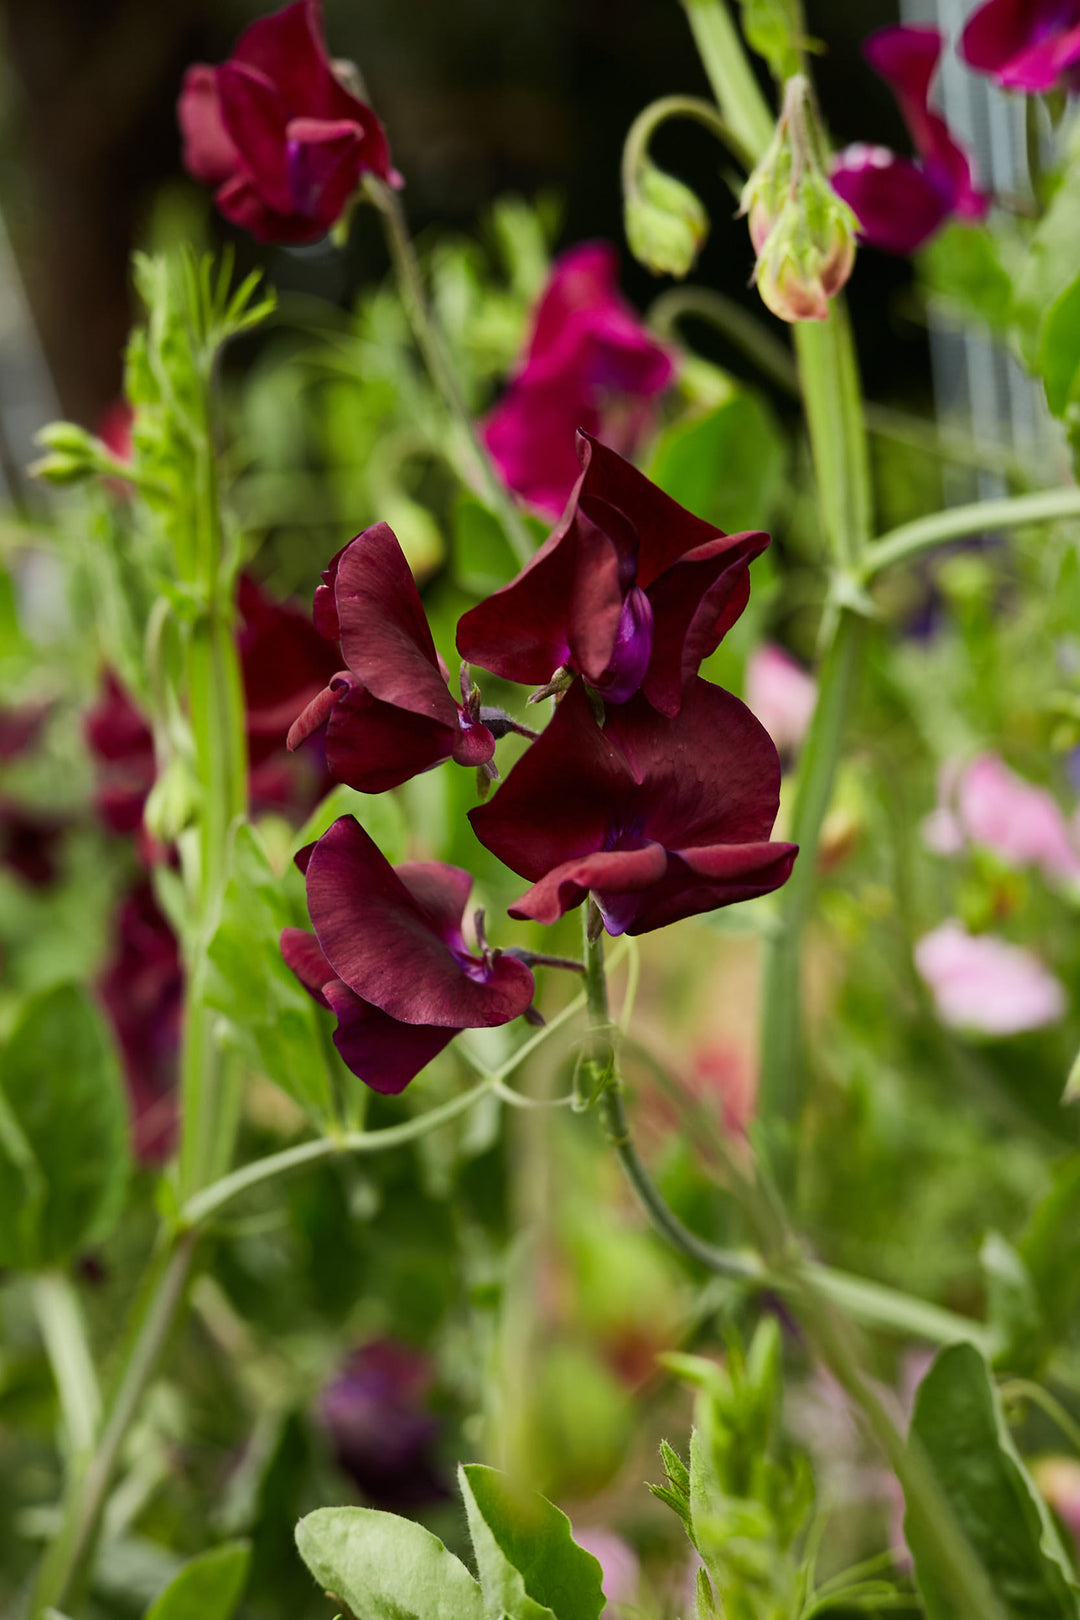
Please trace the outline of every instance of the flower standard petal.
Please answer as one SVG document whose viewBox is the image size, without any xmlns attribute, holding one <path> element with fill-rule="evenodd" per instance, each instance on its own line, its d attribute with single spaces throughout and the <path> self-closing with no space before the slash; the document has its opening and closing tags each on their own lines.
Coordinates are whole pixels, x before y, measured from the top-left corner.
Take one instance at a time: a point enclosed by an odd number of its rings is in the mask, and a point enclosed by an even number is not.
<svg viewBox="0 0 1080 1620">
<path fill-rule="evenodd" d="M 487 963 L 454 951 L 436 929 L 426 905 L 417 899 L 352 817 L 341 817 L 309 852 L 306 875 L 309 910 L 320 946 L 339 977 L 360 996 L 402 1022 L 454 1028 L 497 1026 L 519 1015 L 532 1002 L 533 977 L 522 963 L 504 955 Z"/>
<path fill-rule="evenodd" d="M 186 71 L 177 105 L 177 115 L 183 141 L 183 164 L 188 173 L 204 184 L 216 187 L 234 175 L 240 160 L 240 155 L 223 122 L 217 85 L 217 69 L 207 64 L 195 64 Z"/>
<path fill-rule="evenodd" d="M 288 217 L 293 211 L 293 200 L 288 171 L 285 130 L 288 120 L 288 108 L 273 83 L 257 70 L 227 61 L 217 71 L 217 83 L 223 123 L 262 202 L 277 213 Z"/>
</svg>

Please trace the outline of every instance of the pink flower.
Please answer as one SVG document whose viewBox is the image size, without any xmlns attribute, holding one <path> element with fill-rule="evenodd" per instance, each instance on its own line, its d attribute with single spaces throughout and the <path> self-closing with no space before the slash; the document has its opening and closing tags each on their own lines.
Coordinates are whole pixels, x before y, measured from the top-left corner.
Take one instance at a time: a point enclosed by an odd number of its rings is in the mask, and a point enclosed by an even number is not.
<svg viewBox="0 0 1080 1620">
<path fill-rule="evenodd" d="M 1080 879 L 1080 855 L 1075 848 L 1065 816 L 1048 790 L 1032 785 L 1010 769 L 996 753 L 985 752 L 960 769 L 954 761 L 942 771 L 939 806 L 923 824 L 923 836 L 929 848 L 942 855 L 959 854 L 967 840 L 990 850 L 1016 867 L 1037 865 L 1049 881 Z"/>
<path fill-rule="evenodd" d="M 951 215 L 975 221 L 985 216 L 989 199 L 975 187 L 967 154 L 953 137 L 943 118 L 929 107 L 929 92 L 943 47 L 943 36 L 934 28 L 895 26 L 879 30 L 865 41 L 864 53 L 871 67 L 893 90 L 917 151 L 917 162 L 897 155 L 886 148 L 859 143 L 839 152 L 831 172 L 832 186 L 858 217 L 864 241 L 900 256 L 916 252 Z"/>
<path fill-rule="evenodd" d="M 1003 88 L 1037 94 L 1059 87 L 1075 91 L 1080 63 L 1080 0 L 987 0 L 969 18 L 960 41 L 960 54 L 971 67 L 994 78 Z"/>
<path fill-rule="evenodd" d="M 775 644 L 765 643 L 754 650 L 747 663 L 744 695 L 748 706 L 765 728 L 782 754 L 795 752 L 801 743 L 814 713 L 817 697 L 817 684 L 788 653 Z"/>
<path fill-rule="evenodd" d="M 1044 1499 L 1071 1535 L 1076 1546 L 1080 1550 L 1080 1463 L 1075 1458 L 1063 1456 L 1050 1456 L 1037 1460 L 1032 1469 L 1033 1478 Z"/>
<path fill-rule="evenodd" d="M 335 71 L 324 43 L 320 0 L 300 0 L 252 24 L 242 35 L 230 60 L 218 67 L 197 63 L 186 72 L 177 109 L 184 144 L 183 163 L 192 177 L 215 188 L 215 202 L 227 219 L 266 242 L 305 242 L 319 239 L 341 217 L 366 171 L 394 182 L 385 135 L 372 109 L 350 92 Z"/>
<path fill-rule="evenodd" d="M 1067 998 L 1063 985 L 1033 953 L 991 934 L 970 935 L 956 919 L 949 919 L 917 942 L 914 953 L 916 969 L 931 991 L 940 1019 L 948 1026 L 995 1036 L 1006 1036 L 1040 1028 L 1058 1021 L 1066 1014 Z"/>
<path fill-rule="evenodd" d="M 600 1562 L 603 1575 L 603 1591 L 607 1606 L 631 1603 L 636 1596 L 640 1577 L 640 1562 L 634 1550 L 622 1537 L 611 1531 L 598 1527 L 573 1528 L 573 1540 Z"/>
<path fill-rule="evenodd" d="M 651 336 L 618 290 L 616 252 L 610 244 L 598 241 L 580 245 L 559 256 L 538 304 L 524 362 L 511 379 L 506 394 L 482 424 L 483 436 L 509 487 L 549 516 L 558 518 L 579 475 L 574 432 L 579 427 L 629 456 L 650 423 L 652 403 L 671 381 L 674 366 L 666 350 Z"/>
</svg>

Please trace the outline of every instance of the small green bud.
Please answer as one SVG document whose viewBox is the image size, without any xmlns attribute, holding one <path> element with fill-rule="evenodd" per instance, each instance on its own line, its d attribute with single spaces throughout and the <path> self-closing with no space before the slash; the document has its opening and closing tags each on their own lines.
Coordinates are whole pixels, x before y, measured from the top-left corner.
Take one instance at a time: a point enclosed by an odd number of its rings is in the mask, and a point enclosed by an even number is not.
<svg viewBox="0 0 1080 1620">
<path fill-rule="evenodd" d="M 701 201 L 693 191 L 678 179 L 662 170 L 644 157 L 625 196 L 625 229 L 631 251 L 638 260 L 656 274 L 667 274 L 682 279 L 691 270 L 708 234 L 709 220 Z"/>
<path fill-rule="evenodd" d="M 198 784 L 186 760 L 178 753 L 169 762 L 156 780 L 147 799 L 144 811 L 144 824 L 148 832 L 163 845 L 171 845 L 192 821 L 197 809 L 199 797 Z"/>
<path fill-rule="evenodd" d="M 33 476 L 58 485 L 78 483 L 92 476 L 97 469 L 98 452 L 96 442 L 86 430 L 72 422 L 58 421 L 47 425 L 36 434 L 36 441 L 47 453 L 30 465 L 28 471 Z"/>
<path fill-rule="evenodd" d="M 814 124 L 807 81 L 799 74 L 787 86 L 784 109 L 771 144 L 747 182 L 742 196 L 741 212 L 747 215 L 752 243 L 757 254 L 754 278 L 764 302 L 779 318 L 789 322 L 827 319 L 830 299 L 840 291 L 854 268 L 858 223 L 852 211 L 832 189 L 819 156 L 820 135 Z"/>
</svg>

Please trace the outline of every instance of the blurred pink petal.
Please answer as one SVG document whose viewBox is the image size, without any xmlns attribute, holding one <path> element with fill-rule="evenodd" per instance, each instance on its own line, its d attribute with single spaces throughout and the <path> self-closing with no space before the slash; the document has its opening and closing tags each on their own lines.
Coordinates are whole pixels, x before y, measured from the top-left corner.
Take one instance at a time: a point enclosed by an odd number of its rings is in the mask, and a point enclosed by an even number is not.
<svg viewBox="0 0 1080 1620">
<path fill-rule="evenodd" d="M 604 1595 L 608 1606 L 631 1602 L 636 1595 L 640 1576 L 640 1564 L 636 1553 L 626 1541 L 614 1532 L 598 1527 L 575 1528 L 573 1534 L 575 1542 L 595 1557 L 602 1566 Z"/>
<path fill-rule="evenodd" d="M 924 842 L 936 853 L 948 855 L 959 853 L 966 840 L 992 851 L 1015 867 L 1038 866 L 1048 880 L 1080 879 L 1080 855 L 1065 815 L 1050 792 L 1027 781 L 1011 770 L 997 754 L 987 751 L 960 769 L 953 761 L 944 768 L 939 786 L 940 805 L 923 824 Z"/>
<path fill-rule="evenodd" d="M 1035 1462 L 1032 1471 L 1035 1483 L 1049 1506 L 1069 1532 L 1078 1548 L 1080 1548 L 1080 1462 L 1073 1458 L 1062 1456 L 1050 1456 Z"/>
<path fill-rule="evenodd" d="M 1064 986 L 1033 953 L 991 934 L 970 935 L 956 919 L 949 919 L 917 942 L 914 953 L 916 969 L 931 991 L 942 1022 L 953 1027 L 1000 1037 L 1050 1025 L 1063 1017 L 1068 1003 Z"/>
<path fill-rule="evenodd" d="M 745 702 L 764 727 L 781 753 L 792 752 L 800 746 L 813 716 L 817 698 L 817 684 L 788 653 L 773 643 L 764 643 L 752 653 L 747 664 L 745 682 Z"/>
</svg>

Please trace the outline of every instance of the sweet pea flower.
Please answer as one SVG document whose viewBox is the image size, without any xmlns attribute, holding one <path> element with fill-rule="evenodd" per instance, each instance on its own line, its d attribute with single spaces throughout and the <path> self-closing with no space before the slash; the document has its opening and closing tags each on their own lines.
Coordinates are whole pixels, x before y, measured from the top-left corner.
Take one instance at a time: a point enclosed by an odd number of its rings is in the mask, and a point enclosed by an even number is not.
<svg viewBox="0 0 1080 1620">
<path fill-rule="evenodd" d="M 687 512 L 614 451 L 584 432 L 577 434 L 581 470 L 562 519 L 543 546 L 515 579 L 462 617 L 456 642 L 462 657 L 506 679 L 534 686 L 580 673 L 610 704 L 623 703 L 640 690 L 654 707 L 669 717 L 678 714 L 684 688 L 744 609 L 750 589 L 748 565 L 769 543 L 761 531 L 729 535 Z"/>
<path fill-rule="evenodd" d="M 964 29 L 959 46 L 961 56 L 974 70 L 992 76 L 1001 87 L 1037 95 L 1060 87 L 1072 92 L 1080 88 L 1080 0 L 987 0 L 972 13 Z"/>
<path fill-rule="evenodd" d="M 352 816 L 343 816 L 295 859 L 306 877 L 308 907 L 315 935 L 294 927 L 283 930 L 280 943 L 284 960 L 317 1001 L 333 1011 L 338 1021 L 333 1040 L 347 1067 L 373 1090 L 396 1095 L 464 1028 L 495 1027 L 528 1012 L 535 984 L 529 968 L 514 955 L 485 949 L 481 958 L 469 953 L 462 934 L 462 919 L 473 880 L 466 871 L 438 862 L 408 862 L 393 868 Z"/>
<path fill-rule="evenodd" d="M 365 172 L 396 184 L 383 129 L 371 108 L 348 89 L 326 53 L 319 0 L 299 0 L 268 17 L 257 20 L 242 34 L 230 59 L 219 67 L 196 63 L 185 74 L 177 109 L 183 141 L 183 163 L 193 178 L 215 188 L 215 202 L 224 216 L 263 242 L 302 243 L 320 239 L 344 213 Z"/>
<path fill-rule="evenodd" d="M 511 379 L 506 394 L 482 424 L 482 435 L 509 488 L 548 516 L 559 517 L 578 474 L 573 435 L 579 426 L 625 453 L 632 453 L 651 421 L 653 403 L 672 381 L 673 363 L 666 349 L 651 335 L 619 291 L 617 255 L 611 244 L 594 240 L 571 249 L 557 258 L 536 310 L 524 363 Z"/>
<path fill-rule="evenodd" d="M 916 969 L 930 990 L 941 1022 L 957 1029 L 1001 1037 L 1028 1031 L 1058 1022 L 1066 1013 L 1067 999 L 1064 987 L 1035 954 L 991 934 L 970 935 L 958 920 L 949 919 L 917 942 L 914 953 Z"/>
<path fill-rule="evenodd" d="M 354 1351 L 340 1371 L 322 1391 L 317 1413 L 329 1436 L 338 1466 L 352 1479 L 368 1503 L 378 1509 L 400 1513 L 424 1507 L 450 1494 L 431 1452 L 439 1430 L 439 1422 L 426 1405 L 433 1374 L 427 1357 L 392 1339 L 376 1339 Z"/>
<path fill-rule="evenodd" d="M 923 838 L 930 850 L 943 855 L 958 855 L 969 841 L 995 853 L 1016 867 L 1038 866 L 1049 881 L 1075 881 L 1080 878 L 1080 855 L 1073 843 L 1066 818 L 1051 793 L 1028 782 L 1011 770 L 997 754 L 985 751 L 962 768 L 951 762 L 942 770 L 939 791 L 940 805 L 923 823 Z"/>
<path fill-rule="evenodd" d="M 150 880 L 143 877 L 120 903 L 115 917 L 110 958 L 97 987 L 119 1045 L 127 1087 L 136 1155 L 143 1163 L 159 1163 L 171 1150 L 177 1118 L 176 1084 L 183 1006 L 183 972 L 176 938 L 157 905 Z"/>
<path fill-rule="evenodd" d="M 940 116 L 929 107 L 929 92 L 942 50 L 943 38 L 937 29 L 926 27 L 895 26 L 878 30 L 865 42 L 864 53 L 871 67 L 892 89 L 916 147 L 918 161 L 898 156 L 886 148 L 858 143 L 838 153 L 830 174 L 834 190 L 851 207 L 861 226 L 861 239 L 881 249 L 906 256 L 920 248 L 951 215 L 975 222 L 985 215 L 989 200 L 974 184 L 969 159 Z"/>
<path fill-rule="evenodd" d="M 795 753 L 802 743 L 815 709 L 817 698 L 817 684 L 790 655 L 774 643 L 764 643 L 754 650 L 747 662 L 745 680 L 745 699 L 748 706 L 770 735 L 781 755 Z"/>
<path fill-rule="evenodd" d="M 14 872 L 28 888 L 48 889 L 60 875 L 60 851 L 64 836 L 71 824 L 71 817 L 51 813 L 16 799 L 0 795 L 0 865 Z"/>
<path fill-rule="evenodd" d="M 768 840 L 778 808 L 780 771 L 775 746 L 744 704 L 719 687 L 694 678 L 674 721 L 657 715 L 641 697 L 609 711 L 604 728 L 597 723 L 583 684 L 577 681 L 559 704 L 549 727 L 517 763 L 494 798 L 469 813 L 479 841 L 534 887 L 510 909 L 510 915 L 550 924 L 593 893 L 608 934 L 640 934 L 684 918 L 775 890 L 789 877 L 797 846 Z"/>
<path fill-rule="evenodd" d="M 0 706 L 0 761 L 11 761 L 26 752 L 37 740 L 49 715 L 50 707 L 46 702 L 9 707 Z"/>
<path fill-rule="evenodd" d="M 288 747 L 293 750 L 314 735 L 323 738 L 327 765 L 334 778 L 360 791 L 375 794 L 392 788 L 449 759 L 470 767 L 489 767 L 496 740 L 485 719 L 502 728 L 494 711 L 482 715 L 477 697 L 467 691 L 459 704 L 447 689 L 448 674 L 437 652 L 413 576 L 394 533 L 386 523 L 379 523 L 360 534 L 333 558 L 314 597 L 314 625 L 321 634 L 340 644 L 346 668 L 337 671 L 297 718 L 288 734 Z"/>
</svg>

